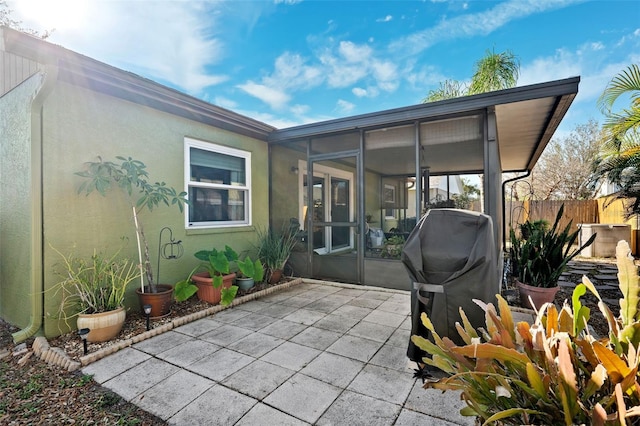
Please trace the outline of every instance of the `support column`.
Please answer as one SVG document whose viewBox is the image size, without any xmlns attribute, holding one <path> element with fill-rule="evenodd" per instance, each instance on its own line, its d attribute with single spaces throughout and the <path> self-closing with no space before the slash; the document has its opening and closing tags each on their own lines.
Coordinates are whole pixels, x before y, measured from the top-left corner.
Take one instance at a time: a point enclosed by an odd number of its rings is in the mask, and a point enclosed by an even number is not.
<svg viewBox="0 0 640 426">
<path fill-rule="evenodd" d="M 496 120 L 495 109 L 492 107 L 487 109 L 485 120 L 484 162 L 484 212 L 492 217 L 493 222 L 496 247 L 501 254 L 502 250 L 502 238 L 504 230 L 504 219 L 502 216 L 502 203 L 503 203 L 501 190 L 502 176 L 498 142 L 497 125 Z"/>
</svg>

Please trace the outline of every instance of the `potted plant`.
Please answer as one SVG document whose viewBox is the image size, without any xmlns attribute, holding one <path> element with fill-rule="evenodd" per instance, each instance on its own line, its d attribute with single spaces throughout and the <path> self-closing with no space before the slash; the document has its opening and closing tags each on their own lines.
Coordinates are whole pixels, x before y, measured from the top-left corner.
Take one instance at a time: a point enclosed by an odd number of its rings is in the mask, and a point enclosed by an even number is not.
<svg viewBox="0 0 640 426">
<path fill-rule="evenodd" d="M 393 235 L 385 240 L 384 247 L 383 256 L 397 259 L 400 258 L 405 241 L 404 237 L 401 235 Z"/>
<path fill-rule="evenodd" d="M 100 156 L 96 162 L 86 162 L 86 170 L 75 174 L 86 179 L 79 188 L 77 192 L 88 195 L 95 191 L 104 197 L 111 189 L 120 189 L 129 202 L 136 232 L 139 266 L 142 272 L 140 276 L 140 288 L 136 291 L 140 298 L 141 307 L 147 303 L 152 305 L 151 318 L 162 317 L 169 314 L 172 299 L 173 287 L 167 284 L 156 284 L 153 277 L 148 245 L 139 215 L 145 209 L 150 212 L 161 204 L 177 206 L 182 213 L 184 204 L 188 202 L 185 191 L 179 193 L 173 188 L 168 186 L 163 182 L 150 183 L 145 164 L 138 160 L 117 156 L 119 163 L 108 161 L 103 161 Z M 149 285 L 145 286 L 144 281 L 145 276 Z M 144 297 L 150 293 L 155 296 Z"/>
<path fill-rule="evenodd" d="M 238 254 L 231 248 L 225 245 L 225 251 L 214 249 L 208 250 L 201 250 L 195 253 L 195 257 L 203 261 L 202 266 L 207 270 L 203 272 L 192 275 L 192 280 L 198 287 L 197 295 L 200 300 L 213 304 L 229 305 L 233 300 L 237 293 L 238 287 L 233 284 L 236 274 L 230 271 L 231 262 L 238 261 Z"/>
<path fill-rule="evenodd" d="M 264 275 L 264 267 L 259 258 L 253 260 L 248 256 L 243 260 L 237 260 L 236 263 L 238 267 L 238 272 L 236 278 L 236 283 L 240 290 L 250 290 L 256 283 L 262 282 Z"/>
<path fill-rule="evenodd" d="M 181 302 L 185 301 L 197 293 L 198 287 L 196 284 L 194 284 L 192 279 L 193 275 L 198 268 L 196 267 L 186 278 L 177 282 L 174 286 L 174 297 L 177 302 Z"/>
<path fill-rule="evenodd" d="M 289 258 L 297 242 L 295 233 L 285 229 L 281 233 L 277 233 L 271 229 L 258 231 L 258 243 L 257 247 L 258 257 L 266 267 L 267 271 L 267 276 L 268 282 L 272 284 L 279 282 L 282 276 L 285 265 Z"/>
<path fill-rule="evenodd" d="M 558 289 L 558 281 L 567 264 L 585 248 L 592 244 L 597 234 L 592 235 L 584 244 L 576 249 L 572 248 L 578 237 L 579 231 L 570 232 L 571 222 L 561 231 L 559 231 L 559 223 L 563 215 L 564 205 L 562 205 L 558 212 L 554 223 L 550 228 L 540 221 L 532 222 L 526 222 L 520 227 L 527 232 L 526 238 L 518 237 L 513 229 L 510 230 L 511 249 L 510 250 L 512 262 L 516 265 L 516 282 L 520 295 L 521 304 L 538 310 L 544 303 L 553 301 Z M 533 306 L 529 300 L 529 296 L 533 300 Z"/>
<path fill-rule="evenodd" d="M 553 304 L 544 304 L 533 324 L 522 322 L 515 323 L 512 312 L 506 301 L 498 295 L 498 307 L 478 302 L 486 312 L 486 326 L 475 330 L 469 323 L 461 310 L 461 324 L 457 329 L 465 344 L 457 345 L 446 337 L 438 335 L 430 319 L 423 313 L 421 317 L 422 323 L 432 334 L 433 340 L 413 335 L 411 340 L 430 355 L 422 361 L 443 371 L 444 377 L 425 382 L 424 388 L 460 391 L 467 406 L 461 410 L 461 414 L 478 418 L 482 424 L 529 425 L 636 424 L 640 410 L 638 355 L 637 349 L 640 345 L 640 310 L 637 302 L 640 295 L 640 278 L 628 245 L 625 241 L 619 241 L 616 250 L 619 283 L 622 297 L 619 301 L 620 313 L 616 317 L 586 275 L 574 289 L 570 304 L 566 302 L 560 310 Z M 609 326 L 608 336 L 593 336 L 588 327 L 591 311 L 581 303 L 581 297 L 590 292 L 598 301 L 598 306 Z"/>
<path fill-rule="evenodd" d="M 111 255 L 95 251 L 89 260 L 71 254 L 66 256 L 59 251 L 53 248 L 62 258 L 62 263 L 58 267 L 57 273 L 62 277 L 61 281 L 54 287 L 54 291 L 62 293 L 59 314 L 66 320 L 77 316 L 76 324 L 78 329 L 89 328 L 87 340 L 91 342 L 102 342 L 114 338 L 121 330 L 125 320 L 126 314 L 124 307 L 124 302 L 127 286 L 140 275 L 140 270 L 135 262 L 119 256 L 120 250 Z"/>
</svg>

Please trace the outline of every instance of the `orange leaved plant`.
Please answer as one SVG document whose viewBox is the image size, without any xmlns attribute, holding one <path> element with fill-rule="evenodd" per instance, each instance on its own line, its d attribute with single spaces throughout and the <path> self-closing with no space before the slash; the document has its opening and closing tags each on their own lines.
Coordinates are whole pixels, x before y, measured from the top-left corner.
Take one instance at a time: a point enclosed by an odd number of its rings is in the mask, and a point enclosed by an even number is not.
<svg viewBox="0 0 640 426">
<path fill-rule="evenodd" d="M 460 347 L 447 337 L 438 335 L 427 315 L 422 314 L 422 322 L 432 334 L 432 341 L 420 336 L 412 336 L 412 341 L 431 356 L 423 361 L 449 374 L 435 382 L 425 382 L 425 388 L 460 391 L 468 406 L 461 411 L 463 415 L 477 416 L 486 424 L 497 422 L 505 424 L 622 424 L 640 424 L 640 390 L 638 371 L 640 360 L 640 312 L 638 308 L 640 284 L 637 271 L 627 242 L 619 241 L 616 251 L 619 283 L 623 296 L 620 300 L 620 315 L 615 317 L 586 275 L 574 290 L 570 305 L 566 302 L 560 310 L 553 304 L 547 304 L 542 307 L 532 325 L 525 322 L 514 323 L 512 313 L 506 301 L 498 295 L 498 307 L 476 301 L 485 310 L 486 327 L 475 330 L 460 309 L 462 322 L 456 327 L 465 344 Z M 589 308 L 582 305 L 580 299 L 589 291 L 598 299 L 598 307 L 610 326 L 608 336 L 593 336 L 587 326 L 591 314 Z"/>
</svg>

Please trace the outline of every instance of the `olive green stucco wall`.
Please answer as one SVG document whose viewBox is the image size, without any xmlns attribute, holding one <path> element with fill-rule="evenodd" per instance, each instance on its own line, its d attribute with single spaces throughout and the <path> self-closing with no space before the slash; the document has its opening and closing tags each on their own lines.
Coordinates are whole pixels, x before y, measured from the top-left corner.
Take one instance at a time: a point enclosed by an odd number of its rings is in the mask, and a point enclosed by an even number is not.
<svg viewBox="0 0 640 426">
<path fill-rule="evenodd" d="M 32 100 L 41 87 L 43 75 L 37 73 L 0 98 L 0 126 L 2 130 L 0 148 L 0 318 L 20 327 L 26 327 L 30 318 L 29 299 L 30 286 L 34 273 L 32 268 L 34 239 L 34 221 L 38 218 L 32 202 L 34 196 L 31 170 L 32 154 L 31 138 L 32 132 L 32 119 L 31 110 Z"/>
<path fill-rule="evenodd" d="M 118 192 L 112 192 L 103 197 L 96 193 L 87 196 L 78 194 L 77 189 L 83 180 L 73 173 L 82 170 L 84 162 L 96 160 L 98 155 L 107 160 L 114 160 L 117 155 L 138 159 L 146 163 L 151 181 L 163 181 L 179 190 L 184 190 L 184 138 L 188 137 L 252 152 L 252 198 L 251 202 L 253 226 L 203 230 L 185 230 L 184 214 L 175 207 L 162 206 L 150 213 L 145 210 L 140 217 L 148 240 L 154 273 L 156 273 L 159 231 L 165 226 L 170 226 L 175 239 L 183 241 L 184 256 L 177 260 L 163 260 L 160 267 L 160 281 L 172 284 L 186 276 L 199 263 L 192 254 L 201 249 L 230 245 L 239 252 L 250 249 L 255 241 L 255 228 L 268 226 L 268 180 L 267 143 L 181 118 L 136 104 L 59 82 L 44 106 L 44 246 L 44 289 L 50 289 L 58 281 L 54 271 L 59 258 L 49 245 L 63 252 L 89 256 L 95 248 L 114 250 L 121 246 L 121 237 L 129 239 L 124 252 L 137 260 L 134 226 L 130 209 L 124 196 Z M 45 302 L 45 335 L 52 336 L 66 330 L 65 325 L 54 319 L 60 298 L 48 293 Z M 139 284 L 130 287 L 126 304 L 131 308 L 137 308 L 137 298 L 133 292 Z"/>
<path fill-rule="evenodd" d="M 299 214 L 299 174 L 291 170 L 298 167 L 298 160 L 306 161 L 306 153 L 302 153 L 282 146 L 273 146 L 271 154 L 272 161 L 271 172 L 271 187 L 272 199 L 271 212 L 273 225 L 275 229 L 279 229 L 284 224 L 288 224 L 290 218 L 298 218 Z"/>
</svg>

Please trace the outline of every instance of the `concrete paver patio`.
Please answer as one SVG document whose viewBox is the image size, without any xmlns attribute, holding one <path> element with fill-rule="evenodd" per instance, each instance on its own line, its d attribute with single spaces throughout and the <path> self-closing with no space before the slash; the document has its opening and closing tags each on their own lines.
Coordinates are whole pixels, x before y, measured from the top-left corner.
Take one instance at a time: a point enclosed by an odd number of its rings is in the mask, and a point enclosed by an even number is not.
<svg viewBox="0 0 640 426">
<path fill-rule="evenodd" d="M 413 378 L 413 371 L 406 357 L 406 349 L 410 333 L 410 297 L 408 292 L 328 283 L 303 283 L 182 326 L 129 347 L 83 368 L 83 373 L 93 374 L 96 381 L 144 409 L 176 425 L 473 425 L 475 419 L 462 417 L 458 411 L 465 405 L 456 393 L 422 389 L 421 381 Z"/>
</svg>

